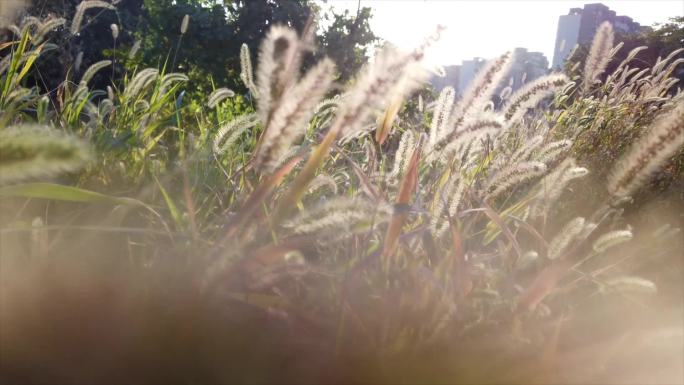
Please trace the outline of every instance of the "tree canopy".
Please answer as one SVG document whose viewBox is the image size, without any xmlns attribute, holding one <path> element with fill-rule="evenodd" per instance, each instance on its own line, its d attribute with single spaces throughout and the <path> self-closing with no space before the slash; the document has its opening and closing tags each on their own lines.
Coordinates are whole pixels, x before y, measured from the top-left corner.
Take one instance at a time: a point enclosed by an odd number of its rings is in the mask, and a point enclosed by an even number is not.
<svg viewBox="0 0 684 385">
<path fill-rule="evenodd" d="M 42 59 L 40 71 L 46 71 L 44 84 L 37 84 L 46 89 L 55 89 L 58 84 L 47 84 L 53 79 L 63 79 L 68 73 L 77 76 L 95 62 L 105 59 L 114 59 L 114 69 L 108 72 L 104 71 L 94 80 L 102 89 L 107 83 L 119 81 L 124 71 L 151 66 L 185 73 L 190 77 L 190 90 L 207 93 L 214 87 L 228 87 L 238 91 L 247 91 L 239 78 L 240 66 L 239 52 L 243 43 L 249 47 L 253 57 L 257 54 L 260 42 L 270 27 L 276 24 L 288 25 L 301 33 L 310 15 L 315 12 L 326 26 L 317 30 L 318 50 L 311 57 L 329 56 L 336 62 L 341 81 L 345 81 L 366 62 L 369 49 L 377 39 L 370 29 L 369 22 L 372 15 L 370 8 L 360 8 L 355 15 L 346 12 L 341 14 L 328 10 L 324 12 L 312 0 L 122 0 L 116 4 L 117 11 L 93 9 L 86 12 L 82 28 L 77 35 L 71 35 L 66 27 L 57 38 L 58 51 Z M 38 15 L 53 15 L 72 20 L 80 0 L 35 0 L 28 13 Z M 188 30 L 181 36 L 180 26 L 186 14 L 189 18 Z M 116 24 L 120 32 L 116 40 L 112 37 L 111 24 Z"/>
<path fill-rule="evenodd" d="M 645 28 L 641 33 L 624 35 L 616 32 L 616 42 L 624 42 L 623 46 L 616 54 L 608 65 L 604 74 L 608 74 L 612 73 L 634 48 L 644 46 L 648 47 L 639 52 L 629 67 L 638 68 L 646 68 L 653 67 L 660 58 L 664 58 L 678 49 L 684 47 L 684 17 L 676 17 L 670 18 L 668 22 L 656 24 L 651 28 Z M 587 46 L 580 46 L 567 65 L 570 67 L 579 61 L 581 64 L 585 60 L 589 47 Z M 678 66 L 675 70 L 673 77 L 680 80 L 674 87 L 681 86 L 684 81 L 684 67 Z M 679 58 L 684 58 L 684 52 L 680 52 L 677 56 Z"/>
</svg>

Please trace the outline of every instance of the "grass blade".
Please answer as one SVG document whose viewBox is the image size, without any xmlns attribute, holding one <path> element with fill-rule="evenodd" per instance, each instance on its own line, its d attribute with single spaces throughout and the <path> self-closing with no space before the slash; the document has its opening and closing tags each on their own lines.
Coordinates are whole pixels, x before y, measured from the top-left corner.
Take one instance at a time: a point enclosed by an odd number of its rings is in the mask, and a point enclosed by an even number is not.
<svg viewBox="0 0 684 385">
<path fill-rule="evenodd" d="M 104 203 L 134 206 L 142 206 L 148 208 L 150 207 L 139 200 L 123 197 L 115 197 L 84 189 L 69 186 L 50 183 L 29 183 L 16 185 L 0 187 L 0 197 L 17 197 L 47 199 L 63 201 L 87 203 Z"/>
<path fill-rule="evenodd" d="M 418 176 L 418 167 L 423 137 L 421 137 L 413 153 L 408 166 L 407 171 L 402 181 L 396 202 L 396 206 L 401 207 L 405 207 L 410 203 L 410 199 L 416 187 Z M 382 256 L 386 264 L 389 263 L 389 258 L 396 250 L 400 233 L 408 214 L 406 210 L 402 210 L 398 213 L 395 213 L 392 218 L 388 227 L 383 247 Z"/>
<path fill-rule="evenodd" d="M 303 158 L 300 156 L 295 156 L 273 174 L 261 183 L 255 190 L 244 204 L 233 222 L 229 227 L 226 237 L 231 237 L 236 234 L 237 230 L 241 228 L 244 223 L 251 218 L 254 213 L 273 189 L 279 185 L 282 181 L 292 170 L 299 162 Z"/>
</svg>

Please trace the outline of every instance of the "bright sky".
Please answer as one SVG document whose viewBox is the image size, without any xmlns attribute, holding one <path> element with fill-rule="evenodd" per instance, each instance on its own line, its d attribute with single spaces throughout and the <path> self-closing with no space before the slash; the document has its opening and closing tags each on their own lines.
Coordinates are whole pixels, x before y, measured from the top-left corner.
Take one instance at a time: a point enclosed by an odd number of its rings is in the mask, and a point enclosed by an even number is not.
<svg viewBox="0 0 684 385">
<path fill-rule="evenodd" d="M 427 58 L 431 63 L 444 65 L 459 64 L 462 60 L 477 57 L 491 58 L 516 47 L 524 47 L 531 51 L 539 51 L 545 54 L 550 63 L 552 59 L 558 16 L 567 14 L 570 8 L 581 7 L 586 3 L 601 2 L 619 15 L 629 16 L 642 25 L 665 22 L 669 17 L 684 16 L 684 0 L 593 0 L 586 1 L 564 0 L 412 0 L 361 0 L 361 7 L 373 7 L 371 26 L 376 35 L 402 48 L 409 49 L 419 45 L 425 37 L 433 33 L 437 24 L 447 27 L 439 43 L 434 46 L 431 56 Z M 329 6 L 342 13 L 346 8 L 355 15 L 358 0 L 328 0 L 328 5 L 322 4 L 325 10 Z"/>
</svg>

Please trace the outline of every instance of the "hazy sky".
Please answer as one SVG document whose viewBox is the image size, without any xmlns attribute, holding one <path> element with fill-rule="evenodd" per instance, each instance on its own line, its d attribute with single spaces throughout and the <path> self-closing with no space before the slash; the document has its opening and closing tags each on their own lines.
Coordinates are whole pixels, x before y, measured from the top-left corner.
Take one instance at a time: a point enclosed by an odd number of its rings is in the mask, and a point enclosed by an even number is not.
<svg viewBox="0 0 684 385">
<path fill-rule="evenodd" d="M 581 7 L 586 3 L 594 3 L 598 1 L 552 0 L 496 0 L 361 0 L 361 6 L 373 7 L 372 30 L 379 36 L 403 48 L 412 48 L 433 32 L 437 23 L 447 27 L 440 42 L 432 49 L 431 62 L 444 65 L 456 64 L 476 56 L 490 58 L 516 47 L 524 47 L 530 50 L 543 52 L 551 63 L 557 27 L 558 17 L 567 13 L 570 7 Z M 644 26 L 666 21 L 670 17 L 684 15 L 684 0 L 606 0 L 600 1 L 618 14 L 629 16 Z M 348 9 L 354 14 L 357 8 L 357 0 L 329 0 L 327 4 L 339 12 Z"/>
</svg>

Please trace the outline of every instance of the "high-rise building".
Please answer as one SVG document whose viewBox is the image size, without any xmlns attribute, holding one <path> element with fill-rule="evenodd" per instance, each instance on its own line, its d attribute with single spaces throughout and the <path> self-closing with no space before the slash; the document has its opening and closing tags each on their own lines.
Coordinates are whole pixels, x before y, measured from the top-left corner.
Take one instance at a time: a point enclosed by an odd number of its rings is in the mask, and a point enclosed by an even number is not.
<svg viewBox="0 0 684 385">
<path fill-rule="evenodd" d="M 479 71 L 484 65 L 486 62 L 486 60 L 480 57 L 476 57 L 471 60 L 466 60 L 462 61 L 458 83 L 456 90 L 456 94 L 462 94 L 470 83 L 475 77 Z"/>
<path fill-rule="evenodd" d="M 524 48 L 516 48 L 513 52 L 511 67 L 506 75 L 505 80 L 496 88 L 498 89 L 494 92 L 498 94 L 504 87 L 510 86 L 514 92 L 524 84 L 548 73 L 548 61 L 542 52 L 531 52 Z M 458 87 L 456 88 L 457 94 L 462 94 L 477 75 L 487 61 L 480 57 L 469 60 L 463 61 L 461 66 Z"/>
<path fill-rule="evenodd" d="M 552 69 L 560 69 L 563 65 L 565 60 L 577 44 L 586 44 L 591 42 L 599 25 L 606 21 L 610 22 L 616 31 L 625 34 L 637 33 L 641 28 L 640 24 L 635 22 L 629 17 L 616 15 L 615 11 L 610 10 L 607 6 L 599 3 L 585 4 L 583 8 L 571 8 L 568 14 L 560 16 L 559 20 L 553 59 L 552 64 Z"/>
<path fill-rule="evenodd" d="M 524 84 L 530 81 L 547 74 L 549 65 L 548 61 L 544 54 L 540 52 L 531 52 L 524 48 L 516 48 L 513 52 L 513 60 L 507 76 L 509 80 L 507 84 L 501 84 L 499 87 L 500 90 L 507 86 L 511 87 L 512 91 L 516 91 Z"/>
<path fill-rule="evenodd" d="M 559 19 L 553 58 L 552 63 L 552 68 L 557 69 L 561 68 L 565 60 L 569 55 L 572 50 L 578 43 L 579 32 L 581 24 L 582 10 L 581 8 L 571 8 L 569 14 L 560 16 Z"/>
<path fill-rule="evenodd" d="M 457 88 L 459 80 L 461 65 L 450 65 L 448 66 L 444 66 L 444 76 L 433 76 L 430 82 L 435 88 L 438 92 L 439 91 L 448 86 L 452 87 Z"/>
</svg>

